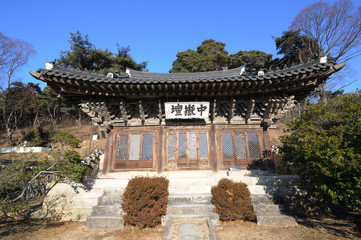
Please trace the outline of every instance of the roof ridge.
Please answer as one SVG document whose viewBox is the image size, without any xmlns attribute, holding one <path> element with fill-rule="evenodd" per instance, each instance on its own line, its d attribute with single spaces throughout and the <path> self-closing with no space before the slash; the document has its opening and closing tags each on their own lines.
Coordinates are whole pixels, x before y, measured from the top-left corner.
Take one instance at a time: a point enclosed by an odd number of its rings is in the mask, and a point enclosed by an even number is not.
<svg viewBox="0 0 361 240">
<path fill-rule="evenodd" d="M 151 75 L 155 74 L 164 75 L 174 75 L 183 74 L 188 75 L 203 74 L 218 73 L 237 72 L 239 69 L 239 73 L 241 71 L 242 67 L 236 67 L 238 68 L 233 68 L 225 70 L 215 70 L 211 71 L 195 72 L 181 72 L 169 73 L 151 72 L 145 72 L 138 70 L 136 70 L 129 68 L 126 69 L 129 70 L 129 71 L 146 75 Z"/>
</svg>

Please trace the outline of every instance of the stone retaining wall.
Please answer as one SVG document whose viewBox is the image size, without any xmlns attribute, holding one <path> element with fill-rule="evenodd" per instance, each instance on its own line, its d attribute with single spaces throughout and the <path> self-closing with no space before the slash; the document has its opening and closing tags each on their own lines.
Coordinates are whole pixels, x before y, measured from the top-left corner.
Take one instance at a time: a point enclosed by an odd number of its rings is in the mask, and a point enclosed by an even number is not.
<svg viewBox="0 0 361 240">
<path fill-rule="evenodd" d="M 6 147 L 4 148 L 0 148 L 0 153 L 4 153 L 2 154 L 9 153 L 20 153 L 35 152 L 50 151 L 54 150 L 52 148 L 38 147 Z"/>
</svg>

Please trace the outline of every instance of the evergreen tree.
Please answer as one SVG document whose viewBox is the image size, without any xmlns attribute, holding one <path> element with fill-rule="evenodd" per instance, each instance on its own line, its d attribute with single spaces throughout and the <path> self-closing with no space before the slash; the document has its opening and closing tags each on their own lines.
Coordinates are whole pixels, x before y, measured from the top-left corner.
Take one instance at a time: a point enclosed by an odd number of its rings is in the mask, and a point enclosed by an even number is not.
<svg viewBox="0 0 361 240">
<path fill-rule="evenodd" d="M 177 52 L 177 59 L 173 63 L 173 68 L 168 72 L 200 72 L 209 71 L 220 70 L 228 65 L 228 52 L 224 48 L 226 43 L 218 42 L 212 39 L 203 41 L 201 45 L 197 47 L 197 51 L 189 49 L 183 52 Z"/>
<path fill-rule="evenodd" d="M 117 44 L 118 49 L 117 53 L 113 53 L 107 49 L 106 50 L 98 49 L 89 40 L 88 34 L 83 37 L 79 31 L 75 33 L 70 33 L 70 37 L 69 41 L 70 45 L 70 50 L 66 51 L 61 51 L 60 58 L 56 60 L 56 64 L 63 64 L 84 70 L 94 70 L 105 74 L 109 72 L 119 72 L 124 73 L 127 68 L 131 68 L 136 70 L 140 70 L 146 67 L 147 62 L 138 63 L 133 59 L 129 53 L 130 51 L 130 47 L 119 47 L 119 44 Z"/>
<path fill-rule="evenodd" d="M 259 70 L 263 68 L 268 68 L 272 63 L 272 55 L 258 50 L 246 51 L 240 51 L 235 54 L 228 55 L 228 53 L 225 49 L 225 43 L 219 42 L 212 39 L 203 41 L 201 45 L 197 47 L 197 51 L 189 49 L 183 52 L 177 52 L 177 59 L 172 63 L 173 67 L 169 72 L 194 72 L 213 71 L 220 70 L 224 67 L 235 68 L 239 67 L 244 66 L 249 70 Z"/>
<path fill-rule="evenodd" d="M 250 51 L 239 51 L 239 52 L 235 54 L 231 54 L 229 57 L 229 66 L 230 68 L 234 68 L 242 66 L 246 66 L 246 71 L 252 71 L 264 69 L 268 69 L 271 66 L 272 62 L 272 54 L 268 54 L 264 52 L 257 50 L 252 50 Z"/>
</svg>

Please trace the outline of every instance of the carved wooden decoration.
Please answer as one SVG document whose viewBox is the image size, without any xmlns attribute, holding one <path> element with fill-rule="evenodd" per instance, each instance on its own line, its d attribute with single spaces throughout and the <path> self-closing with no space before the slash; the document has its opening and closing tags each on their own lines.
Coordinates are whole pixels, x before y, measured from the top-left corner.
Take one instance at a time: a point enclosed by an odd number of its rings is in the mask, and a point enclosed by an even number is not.
<svg viewBox="0 0 361 240">
<path fill-rule="evenodd" d="M 141 100 L 139 100 L 139 113 L 141 120 L 143 126 L 145 122 L 145 117 L 143 105 L 143 101 Z"/>
<path fill-rule="evenodd" d="M 123 120 L 125 124 L 126 125 L 127 125 L 128 119 L 128 114 L 126 110 L 124 101 L 121 101 L 120 104 L 120 109 Z"/>
<path fill-rule="evenodd" d="M 228 116 L 228 120 L 229 124 L 234 115 L 235 107 L 235 102 L 236 102 L 234 98 L 231 98 L 229 112 Z"/>
<path fill-rule="evenodd" d="M 255 105 L 255 100 L 251 98 L 248 103 L 247 108 L 245 116 L 245 120 L 247 124 L 253 112 Z"/>
</svg>

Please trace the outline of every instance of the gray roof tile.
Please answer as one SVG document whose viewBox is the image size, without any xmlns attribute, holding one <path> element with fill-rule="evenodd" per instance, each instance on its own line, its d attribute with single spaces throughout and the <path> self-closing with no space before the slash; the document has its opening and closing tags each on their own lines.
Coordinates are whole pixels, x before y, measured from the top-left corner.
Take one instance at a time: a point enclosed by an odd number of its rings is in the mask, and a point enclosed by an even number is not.
<svg viewBox="0 0 361 240">
<path fill-rule="evenodd" d="M 129 74 L 118 75 L 114 74 L 114 78 L 107 77 L 102 74 L 91 73 L 87 70 L 82 72 L 74 69 L 65 68 L 60 66 L 54 66 L 53 69 L 39 69 L 37 72 L 44 77 L 46 82 L 51 82 L 52 80 L 51 76 L 59 77 L 66 79 L 101 84 L 101 83 L 116 84 L 155 84 L 159 83 L 164 84 L 183 83 L 181 84 L 190 83 L 222 82 L 249 81 L 261 81 L 273 79 L 278 79 L 283 80 L 301 74 L 324 71 L 328 70 L 336 65 L 336 63 L 331 61 L 325 63 L 321 63 L 317 60 L 300 65 L 280 70 L 272 71 L 260 76 L 256 74 L 244 73 L 240 76 L 241 68 L 236 68 L 223 71 L 198 72 L 192 73 L 155 73 L 143 72 L 130 69 L 126 69 Z"/>
</svg>

